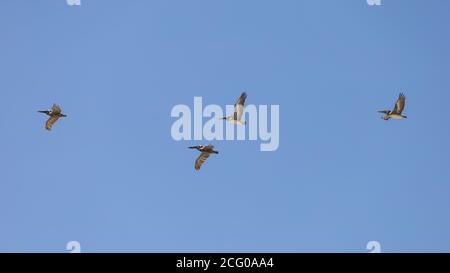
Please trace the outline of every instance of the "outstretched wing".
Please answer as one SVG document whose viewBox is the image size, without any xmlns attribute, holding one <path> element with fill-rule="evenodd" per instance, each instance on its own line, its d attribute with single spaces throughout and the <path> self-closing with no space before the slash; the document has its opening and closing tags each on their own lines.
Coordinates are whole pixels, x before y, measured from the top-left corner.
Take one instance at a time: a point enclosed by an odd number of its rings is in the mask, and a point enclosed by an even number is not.
<svg viewBox="0 0 450 273">
<path fill-rule="evenodd" d="M 405 101 L 406 99 L 403 93 L 400 93 L 399 97 L 397 101 L 394 109 L 393 112 L 394 113 L 401 115 L 404 109 L 405 105 Z"/>
<path fill-rule="evenodd" d="M 61 114 L 62 111 L 61 110 L 60 106 L 56 104 L 53 104 L 52 110 L 52 114 Z"/>
<path fill-rule="evenodd" d="M 245 101 L 247 97 L 247 95 L 245 92 L 241 94 L 241 95 L 237 101 L 234 106 L 235 107 L 234 118 L 236 120 L 241 120 L 244 111 L 245 105 Z"/>
<path fill-rule="evenodd" d="M 59 117 L 57 116 L 51 116 L 47 121 L 45 127 L 46 129 L 50 131 L 51 130 L 53 125 L 58 121 Z"/>
<path fill-rule="evenodd" d="M 208 157 L 210 156 L 209 153 L 201 153 L 200 155 L 195 162 L 195 168 L 197 171 L 200 170 L 201 167 Z"/>
</svg>

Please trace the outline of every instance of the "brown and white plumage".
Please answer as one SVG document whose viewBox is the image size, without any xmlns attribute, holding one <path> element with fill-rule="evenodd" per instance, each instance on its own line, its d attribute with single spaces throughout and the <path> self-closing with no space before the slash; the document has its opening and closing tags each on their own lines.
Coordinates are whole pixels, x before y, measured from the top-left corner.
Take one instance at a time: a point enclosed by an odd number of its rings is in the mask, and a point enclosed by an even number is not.
<svg viewBox="0 0 450 273">
<path fill-rule="evenodd" d="M 196 159 L 195 164 L 195 169 L 200 171 L 201 167 L 206 160 L 208 157 L 209 159 L 210 154 L 208 153 L 203 153 L 205 152 L 201 153 L 199 157 Z"/>
<path fill-rule="evenodd" d="M 200 156 L 196 159 L 195 164 L 195 170 L 199 171 L 208 157 L 209 159 L 210 154 L 217 154 L 220 152 L 215 151 L 213 145 L 209 145 L 205 146 L 198 146 L 188 147 L 191 149 L 196 149 L 201 152 Z"/>
<path fill-rule="evenodd" d="M 396 114 L 401 115 L 403 111 L 405 106 L 406 98 L 403 93 L 400 93 L 399 97 L 396 103 L 393 111 L 392 112 Z"/>
<path fill-rule="evenodd" d="M 62 114 L 62 111 L 59 105 L 55 104 L 54 103 L 51 110 L 42 110 L 37 112 L 44 113 L 49 116 L 48 120 L 46 121 L 45 128 L 50 131 L 55 123 L 62 117 L 66 117 L 66 115 Z"/>
<path fill-rule="evenodd" d="M 246 123 L 241 120 L 244 112 L 245 107 L 245 103 L 247 96 L 247 95 L 244 91 L 234 105 L 235 110 L 233 115 L 228 117 L 224 117 L 223 119 L 235 124 L 245 125 Z"/>
<path fill-rule="evenodd" d="M 384 120 L 388 120 L 392 118 L 395 119 L 403 119 L 408 117 L 402 114 L 405 107 L 406 102 L 406 98 L 404 94 L 402 93 L 400 93 L 396 103 L 393 110 L 392 111 L 388 110 L 377 111 L 380 113 L 382 113 L 385 115 L 382 117 Z"/>
<path fill-rule="evenodd" d="M 51 130 L 54 124 L 58 121 L 59 117 L 60 116 L 51 116 L 46 122 L 45 127 L 47 130 Z"/>
</svg>

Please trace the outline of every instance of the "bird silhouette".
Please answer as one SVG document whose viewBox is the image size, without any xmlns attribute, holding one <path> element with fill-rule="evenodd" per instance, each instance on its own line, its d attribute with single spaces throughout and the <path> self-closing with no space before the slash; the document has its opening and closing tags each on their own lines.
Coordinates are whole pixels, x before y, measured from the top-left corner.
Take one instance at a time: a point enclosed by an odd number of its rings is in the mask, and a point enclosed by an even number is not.
<svg viewBox="0 0 450 273">
<path fill-rule="evenodd" d="M 221 118 L 230 122 L 234 124 L 245 125 L 248 123 L 246 121 L 244 122 L 241 120 L 244 112 L 245 106 L 245 101 L 247 97 L 247 93 L 243 92 L 237 101 L 234 106 L 235 110 L 233 115 L 227 117 Z"/>
<path fill-rule="evenodd" d="M 385 115 L 382 117 L 384 120 L 395 119 L 404 119 L 408 117 L 402 114 L 403 111 L 406 103 L 406 98 L 404 94 L 402 93 L 400 93 L 397 101 L 393 110 L 382 110 L 377 112 L 382 113 Z"/>
<path fill-rule="evenodd" d="M 62 114 L 62 111 L 59 105 L 55 104 L 54 103 L 51 110 L 41 110 L 37 112 L 43 113 L 49 116 L 48 120 L 46 121 L 45 128 L 50 131 L 55 123 L 57 122 L 59 118 L 64 117 L 68 117 L 64 114 Z"/>
<path fill-rule="evenodd" d="M 196 159 L 195 164 L 195 170 L 200 170 L 203 164 L 210 155 L 211 154 L 219 154 L 219 152 L 214 150 L 214 146 L 212 145 L 208 145 L 206 146 L 197 146 L 187 147 L 190 149 L 195 149 L 201 152 L 200 156 Z"/>
</svg>

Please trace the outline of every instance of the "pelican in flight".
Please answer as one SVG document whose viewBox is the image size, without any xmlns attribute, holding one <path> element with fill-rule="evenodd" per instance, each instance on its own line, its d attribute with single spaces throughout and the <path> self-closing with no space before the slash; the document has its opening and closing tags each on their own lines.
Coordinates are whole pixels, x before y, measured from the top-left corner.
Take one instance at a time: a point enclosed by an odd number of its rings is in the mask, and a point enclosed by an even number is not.
<svg viewBox="0 0 450 273">
<path fill-rule="evenodd" d="M 233 115 L 231 116 L 225 117 L 221 119 L 226 120 L 229 122 L 234 123 L 232 124 L 246 125 L 247 123 L 245 120 L 244 123 L 241 119 L 244 112 L 245 105 L 245 101 L 247 97 L 247 95 L 245 92 L 241 94 L 241 95 L 237 101 L 234 106 L 235 110 Z"/>
<path fill-rule="evenodd" d="M 214 146 L 212 145 L 208 145 L 206 146 L 199 146 L 187 147 L 190 149 L 195 149 L 201 152 L 200 156 L 196 159 L 195 164 L 195 170 L 199 171 L 202 165 L 210 155 L 211 154 L 219 154 L 219 152 L 214 150 Z"/>
<path fill-rule="evenodd" d="M 58 104 L 53 104 L 52 109 L 50 110 L 41 110 L 37 112 L 43 113 L 49 116 L 49 118 L 46 123 L 45 128 L 50 131 L 51 130 L 53 125 L 57 122 L 59 118 L 64 117 L 68 117 L 64 114 L 62 114 L 62 111 Z"/>
<path fill-rule="evenodd" d="M 385 115 L 382 117 L 384 120 L 388 120 L 392 118 L 395 119 L 404 119 L 408 117 L 402 114 L 403 111 L 405 106 L 406 100 L 406 98 L 404 94 L 402 93 L 400 93 L 399 97 L 395 105 L 394 110 L 390 111 L 391 110 L 385 110 L 379 111 L 377 112 L 382 113 Z"/>
</svg>

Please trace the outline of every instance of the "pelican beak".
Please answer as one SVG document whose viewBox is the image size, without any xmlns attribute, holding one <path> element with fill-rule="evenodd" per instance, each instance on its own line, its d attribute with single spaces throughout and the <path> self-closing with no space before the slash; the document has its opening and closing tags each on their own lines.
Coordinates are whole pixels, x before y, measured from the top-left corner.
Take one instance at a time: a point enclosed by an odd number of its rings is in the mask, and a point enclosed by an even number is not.
<svg viewBox="0 0 450 273">
<path fill-rule="evenodd" d="M 187 148 L 191 149 L 196 149 L 196 147 L 194 146 L 190 147 Z"/>
</svg>

